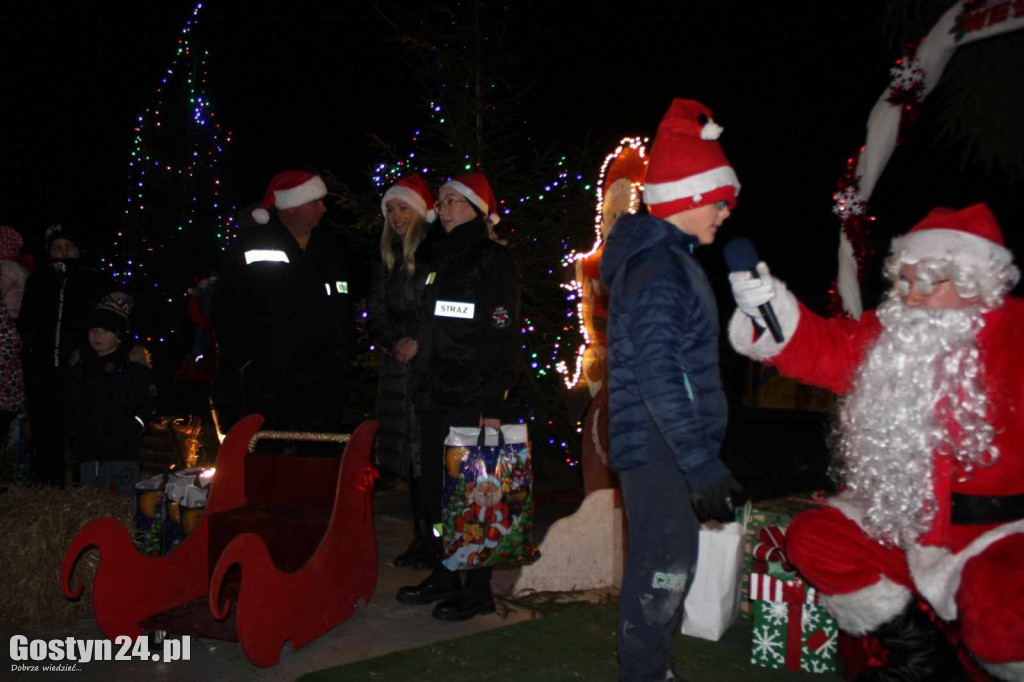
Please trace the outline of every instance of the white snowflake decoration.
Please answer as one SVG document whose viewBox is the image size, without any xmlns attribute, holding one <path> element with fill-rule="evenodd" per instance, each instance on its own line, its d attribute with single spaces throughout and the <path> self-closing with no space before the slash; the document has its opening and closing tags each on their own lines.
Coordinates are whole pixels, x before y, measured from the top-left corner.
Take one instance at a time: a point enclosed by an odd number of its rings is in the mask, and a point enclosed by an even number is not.
<svg viewBox="0 0 1024 682">
<path fill-rule="evenodd" d="M 816 613 L 813 624 L 806 617 L 802 626 L 804 639 L 802 646 L 801 669 L 807 672 L 821 673 L 834 671 L 834 661 L 838 652 L 837 641 L 838 630 L 831 618 L 824 617 L 820 607 L 808 606 L 804 610 L 805 616 L 809 610 Z M 820 628 L 827 639 L 817 650 L 812 651 L 807 643 L 806 638 Z M 821 620 L 819 627 L 817 621 Z"/>
<path fill-rule="evenodd" d="M 836 627 L 829 627 L 827 624 L 823 629 L 824 633 L 828 636 L 828 640 L 817 650 L 817 655 L 823 658 L 829 658 L 835 656 L 838 652 L 838 648 L 837 639 L 838 631 Z"/>
<path fill-rule="evenodd" d="M 826 661 L 819 661 L 811 659 L 812 660 L 802 662 L 801 669 L 806 672 L 817 673 L 823 673 L 834 672 L 834 668 Z"/>
<path fill-rule="evenodd" d="M 784 602 L 769 602 L 764 613 L 766 621 L 773 626 L 782 625 L 788 623 L 788 605 Z"/>
<path fill-rule="evenodd" d="M 859 216 L 864 214 L 866 210 L 866 204 L 854 187 L 848 185 L 842 192 L 838 192 L 833 195 L 835 202 L 833 206 L 833 213 L 842 219 L 852 216 Z"/>
<path fill-rule="evenodd" d="M 925 75 L 919 60 L 905 55 L 901 60 L 890 69 L 890 74 L 892 78 L 890 85 L 890 89 L 899 89 L 907 91 L 923 83 Z"/>
<path fill-rule="evenodd" d="M 783 653 L 785 643 L 780 637 L 780 633 L 771 629 L 768 625 L 764 625 L 761 629 L 755 628 L 753 634 L 753 647 L 752 654 L 755 659 L 760 659 L 766 663 L 772 662 L 781 663 L 785 662 Z"/>
<path fill-rule="evenodd" d="M 806 604 L 802 610 L 801 623 L 801 628 L 804 633 L 812 632 L 818 629 L 821 618 L 821 612 L 816 608 Z"/>
</svg>

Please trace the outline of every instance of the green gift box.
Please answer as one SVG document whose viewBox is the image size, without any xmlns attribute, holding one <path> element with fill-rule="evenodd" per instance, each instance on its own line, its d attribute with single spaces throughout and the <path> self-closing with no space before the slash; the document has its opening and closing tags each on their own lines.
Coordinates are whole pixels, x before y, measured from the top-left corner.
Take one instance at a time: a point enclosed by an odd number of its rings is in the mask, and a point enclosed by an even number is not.
<svg viewBox="0 0 1024 682">
<path fill-rule="evenodd" d="M 752 603 L 750 597 L 750 576 L 752 572 L 773 574 L 780 578 L 795 577 L 785 575 L 779 566 L 760 561 L 755 561 L 754 549 L 760 541 L 760 532 L 762 528 L 776 526 L 783 530 L 787 528 L 793 517 L 803 511 L 822 506 L 824 500 L 817 494 L 806 494 L 753 503 L 748 519 L 746 530 L 743 574 L 741 587 L 740 616 L 747 619 L 752 617 Z"/>
<path fill-rule="evenodd" d="M 753 629 L 751 649 L 751 663 L 764 668 L 795 670 L 814 673 L 835 673 L 837 669 L 838 647 L 838 626 L 829 613 L 817 603 L 817 592 L 800 579 L 785 581 L 774 578 L 766 574 L 753 574 L 751 582 Z"/>
</svg>

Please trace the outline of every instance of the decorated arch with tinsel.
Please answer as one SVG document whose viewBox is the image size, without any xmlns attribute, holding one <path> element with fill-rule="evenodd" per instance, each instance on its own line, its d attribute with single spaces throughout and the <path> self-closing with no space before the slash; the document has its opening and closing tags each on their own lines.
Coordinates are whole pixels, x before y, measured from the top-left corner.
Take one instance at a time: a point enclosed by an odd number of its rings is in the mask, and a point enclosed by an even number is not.
<svg viewBox="0 0 1024 682">
<path fill-rule="evenodd" d="M 871 254 L 869 231 L 874 218 L 869 211 L 869 201 L 880 177 L 897 146 L 920 118 L 924 100 L 936 87 L 946 66 L 958 48 L 964 45 L 1019 29 L 1024 28 L 1024 2 L 1007 0 L 961 0 L 948 10 L 925 36 L 909 45 L 905 52 L 892 66 L 890 83 L 873 108 L 868 118 L 865 143 L 847 159 L 833 195 L 833 212 L 841 223 L 837 276 L 830 288 L 830 313 L 859 318 L 863 311 L 861 292 L 866 260 Z"/>
</svg>

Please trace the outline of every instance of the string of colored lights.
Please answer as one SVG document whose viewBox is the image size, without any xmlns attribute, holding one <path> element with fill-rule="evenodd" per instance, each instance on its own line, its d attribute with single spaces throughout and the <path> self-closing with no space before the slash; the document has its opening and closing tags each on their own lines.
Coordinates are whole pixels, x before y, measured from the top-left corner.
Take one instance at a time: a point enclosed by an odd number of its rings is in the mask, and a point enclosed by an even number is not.
<svg viewBox="0 0 1024 682">
<path fill-rule="evenodd" d="M 564 283 L 560 286 L 567 291 L 566 300 L 570 305 L 566 317 L 572 320 L 572 324 L 563 327 L 563 333 L 571 332 L 573 328 L 578 329 L 582 339 L 574 354 L 574 367 L 571 371 L 566 360 L 557 360 L 561 337 L 559 337 L 552 351 L 552 363 L 555 369 L 563 378 L 566 388 L 571 389 L 577 385 L 583 372 L 583 365 L 585 352 L 592 342 L 585 323 L 584 308 L 584 286 L 582 280 L 574 273 L 573 277 L 568 283 Z M 648 138 L 632 137 L 624 137 L 619 143 L 616 149 L 606 156 L 601 168 L 596 185 L 597 200 L 594 226 L 595 240 L 589 251 L 583 252 L 570 251 L 562 258 L 562 266 L 576 269 L 576 264 L 594 255 L 603 245 L 602 227 L 605 197 L 603 189 L 606 175 L 612 162 L 628 149 L 637 152 L 642 159 L 645 155 Z M 642 183 L 631 182 L 628 212 L 634 213 L 639 209 L 643 188 Z"/>
<path fill-rule="evenodd" d="M 129 160 L 128 185 L 123 225 L 113 241 L 114 257 L 100 263 L 121 286 L 148 287 L 159 290 L 165 286 L 151 268 L 172 240 L 189 240 L 198 232 L 213 229 L 222 251 L 233 236 L 235 207 L 222 199 L 221 156 L 232 135 L 230 131 L 223 133 L 207 93 L 208 75 L 205 61 L 210 52 L 195 47 L 194 35 L 203 3 L 197 2 L 180 32 L 170 65 L 162 75 L 152 98 L 137 118 Z M 161 202 L 160 190 L 167 187 L 184 188 L 180 204 L 170 207 L 181 212 L 169 235 L 167 221 L 153 220 L 153 207 L 147 208 L 148 201 Z M 180 305 L 179 292 L 168 292 L 163 298 L 169 305 Z M 182 150 L 158 159 L 158 150 Z M 150 336 L 145 340 L 162 342 L 164 337 Z M 175 95 L 184 99 L 172 102 L 166 98 Z"/>
<path fill-rule="evenodd" d="M 583 354 L 590 341 L 583 318 L 582 284 L 573 280 L 570 284 L 560 285 L 567 290 L 566 300 L 570 303 L 561 330 L 555 334 L 550 357 L 546 363 L 540 356 L 543 352 L 534 350 L 528 337 L 537 333 L 534 322 L 525 315 L 519 332 L 523 335 L 522 349 L 527 353 L 527 364 L 539 379 L 556 370 L 563 375 L 568 374 L 565 361 L 558 362 L 557 357 L 563 344 L 563 335 L 577 333 L 582 335 L 583 341 L 575 355 L 577 368 L 574 377 L 565 383 L 570 389 L 577 384 L 582 368 Z M 500 214 L 505 217 L 533 202 L 551 201 L 557 195 L 563 198 L 576 182 L 588 194 L 595 186 L 580 173 L 571 174 L 567 168 L 567 156 L 560 156 L 555 163 L 554 177 L 538 186 L 536 190 L 515 198 L 497 197 Z M 373 166 L 370 175 L 376 189 L 381 193 L 403 177 L 416 172 L 427 177 L 436 169 L 423 160 L 429 156 L 421 147 L 423 128 L 413 130 L 408 151 L 389 162 L 380 162 Z M 595 242 L 586 253 L 571 251 L 568 235 L 561 240 L 563 255 L 558 259 L 563 267 L 574 265 L 577 260 L 593 254 L 601 245 L 601 218 L 604 201 L 601 188 L 608 168 L 615 157 L 625 149 L 638 150 L 642 156 L 647 138 L 623 138 L 615 152 L 607 157 L 602 165 L 597 184 L 597 213 L 594 224 Z M 545 434 L 544 439 L 548 445 L 560 450 L 567 466 L 579 466 L 578 444 L 564 438 Z M 429 106 L 429 115 L 434 125 L 445 125 L 444 106 L 432 101 Z M 541 418 L 531 406 L 526 405 L 529 422 L 555 427 L 553 420 Z M 642 185 L 637 183 L 631 189 L 630 210 L 634 212 L 638 209 Z M 481 165 L 467 154 L 462 157 L 463 166 L 454 172 L 470 172 Z M 578 436 L 582 431 L 582 423 L 577 421 L 573 430 Z M 552 267 L 546 270 L 549 276 L 556 274 L 557 266 L 552 261 Z M 538 244 L 538 236 L 530 235 L 527 243 Z M 510 227 L 510 234 L 516 233 L 515 227 Z"/>
</svg>

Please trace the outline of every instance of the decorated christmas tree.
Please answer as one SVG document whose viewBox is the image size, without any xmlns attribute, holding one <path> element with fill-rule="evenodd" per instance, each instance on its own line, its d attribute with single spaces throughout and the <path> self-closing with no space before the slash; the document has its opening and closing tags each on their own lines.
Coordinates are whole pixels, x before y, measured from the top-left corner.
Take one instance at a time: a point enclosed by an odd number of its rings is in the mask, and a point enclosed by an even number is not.
<svg viewBox="0 0 1024 682">
<path fill-rule="evenodd" d="M 168 68 L 160 74 L 154 92 L 138 116 L 133 132 L 127 176 L 127 192 L 122 223 L 113 239 L 113 257 L 104 263 L 119 286 L 133 293 L 137 300 L 136 338 L 144 343 L 157 344 L 169 341 L 185 304 L 185 294 L 192 278 L 213 268 L 233 231 L 234 207 L 225 201 L 221 173 L 224 148 L 231 140 L 231 133 L 223 130 L 212 107 L 206 65 L 207 51 L 200 45 L 199 20 L 202 3 L 196 3 L 178 36 Z"/>
<path fill-rule="evenodd" d="M 558 460 L 574 467 L 579 462 L 581 414 L 571 414 L 566 404 L 564 385 L 555 369 L 562 347 L 571 358 L 578 330 L 566 315 L 576 307 L 568 304 L 561 261 L 571 249 L 583 249 L 593 241 L 593 209 L 598 149 L 587 144 L 567 155 L 552 148 L 542 152 L 521 104 L 537 72 L 527 62 L 532 54 L 520 46 L 544 39 L 544 30 L 527 12 L 474 0 L 456 1 L 396 13 L 402 20 L 392 20 L 385 7 L 382 11 L 396 33 L 395 42 L 405 47 L 420 97 L 417 103 L 425 117 L 405 140 L 397 142 L 375 137 L 382 159 L 370 169 L 375 193 L 359 202 L 371 208 L 362 219 L 380 228 L 379 195 L 399 178 L 418 172 L 435 188 L 451 177 L 466 172 L 484 172 L 496 194 L 501 221 L 495 228 L 495 238 L 507 245 L 517 264 L 521 292 L 522 338 L 527 370 L 517 390 L 508 398 L 517 418 L 529 424 L 539 466 Z"/>
</svg>

